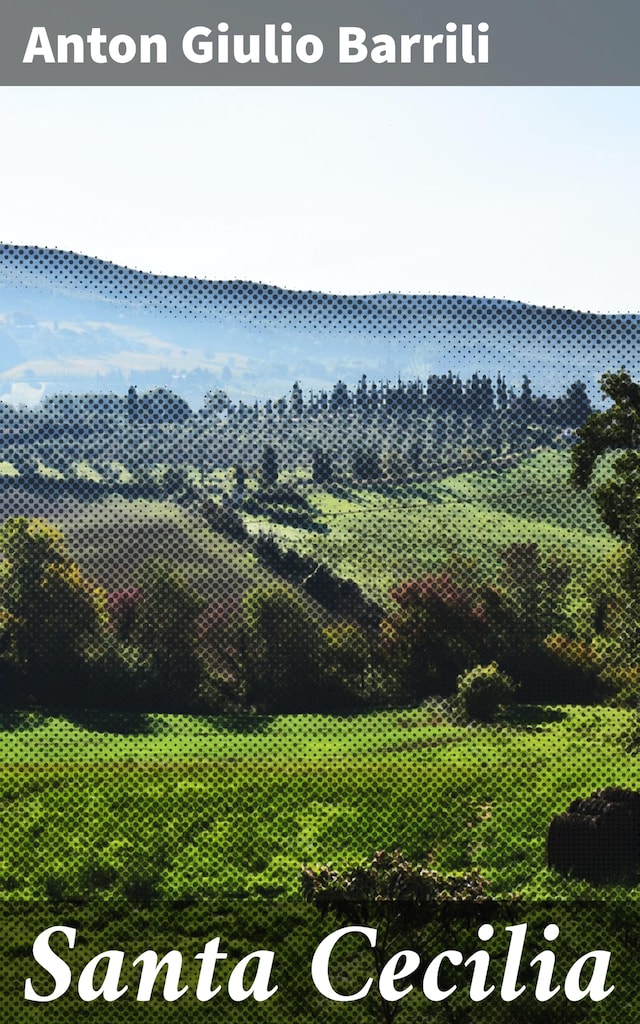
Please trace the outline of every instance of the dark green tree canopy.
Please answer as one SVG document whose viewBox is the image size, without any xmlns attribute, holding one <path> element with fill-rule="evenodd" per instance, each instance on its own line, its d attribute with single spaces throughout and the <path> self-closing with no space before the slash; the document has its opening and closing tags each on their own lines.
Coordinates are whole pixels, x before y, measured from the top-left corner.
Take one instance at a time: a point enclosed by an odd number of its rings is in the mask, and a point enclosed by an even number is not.
<svg viewBox="0 0 640 1024">
<path fill-rule="evenodd" d="M 572 453 L 572 481 L 576 487 L 585 488 L 591 483 L 597 460 L 607 452 L 618 451 L 622 454 L 613 462 L 612 474 L 608 480 L 596 486 L 594 496 L 602 519 L 613 534 L 630 545 L 636 555 L 640 552 L 640 385 L 623 370 L 617 373 L 604 374 L 601 384 L 603 394 L 613 402 L 607 410 L 594 412 L 577 432 L 578 442 Z"/>
</svg>

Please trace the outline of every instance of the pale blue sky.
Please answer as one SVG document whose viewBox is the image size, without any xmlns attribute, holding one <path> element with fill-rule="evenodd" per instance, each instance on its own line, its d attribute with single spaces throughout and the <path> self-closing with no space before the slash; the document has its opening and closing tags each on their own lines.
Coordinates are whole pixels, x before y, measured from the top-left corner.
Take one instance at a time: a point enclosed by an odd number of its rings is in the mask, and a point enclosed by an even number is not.
<svg viewBox="0 0 640 1024">
<path fill-rule="evenodd" d="M 216 278 L 250 278 L 285 286 L 347 293 L 389 291 L 487 295 L 590 310 L 640 311 L 637 244 L 640 237 L 640 90 L 612 88 L 341 88 L 121 88 L 0 89 L 0 188 L 0 240 L 72 249 L 149 271 Z"/>
</svg>

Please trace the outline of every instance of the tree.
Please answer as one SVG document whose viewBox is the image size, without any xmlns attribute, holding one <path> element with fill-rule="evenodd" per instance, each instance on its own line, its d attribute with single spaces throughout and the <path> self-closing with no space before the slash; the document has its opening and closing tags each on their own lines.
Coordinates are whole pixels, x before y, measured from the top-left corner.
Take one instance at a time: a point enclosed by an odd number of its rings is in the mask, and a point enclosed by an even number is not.
<svg viewBox="0 0 640 1024">
<path fill-rule="evenodd" d="M 593 411 L 585 385 L 581 380 L 571 384 L 567 390 L 566 394 L 559 402 L 563 427 L 578 428 L 583 426 Z"/>
<path fill-rule="evenodd" d="M 204 601 L 186 581 L 171 566 L 158 562 L 147 566 L 141 586 L 142 597 L 138 604 L 134 638 L 145 651 L 151 665 L 150 682 L 153 691 L 149 695 L 155 704 L 154 710 L 171 711 L 185 711 L 196 705 L 202 677 L 202 667 L 197 654 L 197 620 L 205 605 Z"/>
<path fill-rule="evenodd" d="M 578 442 L 572 453 L 572 482 L 576 487 L 586 488 L 591 482 L 596 464 L 602 455 L 611 451 L 623 452 L 613 462 L 612 473 L 607 480 L 595 487 L 594 496 L 600 516 L 612 534 L 628 544 L 636 557 L 640 557 L 640 437 L 640 384 L 632 380 L 628 373 L 622 372 L 605 374 L 601 382 L 602 391 L 613 403 L 607 410 L 594 412 L 577 432 Z"/>
<path fill-rule="evenodd" d="M 348 387 L 344 382 L 340 380 L 334 385 L 329 402 L 329 407 L 332 413 L 337 414 L 342 414 L 349 411 L 351 400 Z"/>
<path fill-rule="evenodd" d="M 141 597 L 141 592 L 137 588 L 131 587 L 110 593 L 107 599 L 107 608 L 108 620 L 110 629 L 117 640 L 127 644 L 133 637 L 137 622 Z"/>
<path fill-rule="evenodd" d="M 300 417 L 303 415 L 304 407 L 304 403 L 302 391 L 299 382 L 296 381 L 292 386 L 291 400 L 290 405 L 291 414 L 296 417 Z"/>
<path fill-rule="evenodd" d="M 277 485 L 279 471 L 277 454 L 274 448 L 270 445 L 265 447 L 262 458 L 261 471 L 263 486 L 270 487 Z"/>
<path fill-rule="evenodd" d="M 234 477 L 232 490 L 231 503 L 234 508 L 240 508 L 244 501 L 246 485 L 246 472 L 244 468 L 241 464 L 237 463 L 233 468 Z"/>
<path fill-rule="evenodd" d="M 452 693 L 459 674 L 485 658 L 486 624 L 484 612 L 469 591 L 459 585 L 447 572 L 409 580 L 392 589 L 390 595 L 396 607 L 381 623 L 382 650 L 392 677 L 398 681 L 411 700 L 416 702 L 433 695 L 445 696 Z"/>
<path fill-rule="evenodd" d="M 336 695 L 330 670 L 332 658 L 331 640 L 323 631 L 321 622 L 312 611 L 312 606 L 288 584 L 275 583 L 270 586 L 257 588 L 247 593 L 243 603 L 246 635 L 245 648 L 245 673 L 248 702 L 263 711 L 286 713 L 325 711 L 336 707 Z"/>
<path fill-rule="evenodd" d="M 324 484 L 330 482 L 333 476 L 333 460 L 331 454 L 318 447 L 314 447 L 312 455 L 312 474 L 313 482 L 319 484 Z"/>
<path fill-rule="evenodd" d="M 66 550 L 63 537 L 59 530 L 37 519 L 13 516 L 0 527 L 0 548 L 4 558 L 0 580 L 0 605 L 3 610 L 3 647 L 13 673 L 24 690 L 49 705 L 77 700 L 85 649 L 90 640 L 98 637 L 104 621 L 101 592 L 87 583 Z"/>
<path fill-rule="evenodd" d="M 202 409 L 204 415 L 210 417 L 220 417 L 224 415 L 228 415 L 231 410 L 231 403 L 225 391 L 221 389 L 213 391 L 209 391 L 205 394 Z"/>
<path fill-rule="evenodd" d="M 154 423 L 184 423 L 192 414 L 188 403 L 182 397 L 163 387 L 158 387 L 147 392 L 140 398 L 138 407 L 141 418 Z"/>
<path fill-rule="evenodd" d="M 508 613 L 508 646 L 520 655 L 535 648 L 548 634 L 565 626 L 563 611 L 564 595 L 570 579 L 570 566 L 560 561 L 554 556 L 543 556 L 536 542 L 515 542 L 504 548 L 500 553 L 501 568 L 499 582 L 504 610 Z"/>
<path fill-rule="evenodd" d="M 559 663 L 546 641 L 549 636 L 563 633 L 570 628 L 566 612 L 566 597 L 571 568 L 553 555 L 547 556 L 541 552 L 536 542 L 517 542 L 509 545 L 500 552 L 501 568 L 497 586 L 484 587 L 479 595 L 485 614 L 487 647 L 490 659 L 495 660 L 519 685 L 519 700 L 541 703 L 589 699 L 575 674 L 569 673 L 564 665 Z"/>
<path fill-rule="evenodd" d="M 371 658 L 370 646 L 363 629 L 352 623 L 340 621 L 324 629 L 324 636 L 329 645 L 331 656 L 329 674 L 339 688 L 343 688 L 345 692 L 358 690 L 363 694 L 366 687 L 366 680 Z"/>
<path fill-rule="evenodd" d="M 130 385 L 127 395 L 127 418 L 130 423 L 137 422 L 140 417 L 140 405 L 136 387 L 134 385 Z"/>
<path fill-rule="evenodd" d="M 631 694 L 637 693 L 637 625 L 640 615 L 640 594 L 638 584 L 640 564 L 640 384 L 622 369 L 619 373 L 606 373 L 601 382 L 602 392 L 612 403 L 606 410 L 594 412 L 577 432 L 578 442 L 572 453 L 572 481 L 576 487 L 587 488 L 592 480 L 597 463 L 605 453 L 616 452 L 608 478 L 596 485 L 593 492 L 600 517 L 613 535 L 621 540 L 626 548 L 620 553 L 620 568 L 601 589 L 595 604 L 594 625 L 596 636 L 591 642 L 599 654 L 605 645 L 605 669 L 610 675 L 612 670 L 616 687 Z M 617 575 L 620 586 L 617 594 L 606 594 Z"/>
<path fill-rule="evenodd" d="M 358 446 L 354 451 L 352 457 L 352 473 L 357 479 L 364 480 L 377 480 L 381 478 L 382 474 L 382 470 L 380 462 L 380 454 L 378 450 L 374 448 L 364 449 Z"/>
</svg>

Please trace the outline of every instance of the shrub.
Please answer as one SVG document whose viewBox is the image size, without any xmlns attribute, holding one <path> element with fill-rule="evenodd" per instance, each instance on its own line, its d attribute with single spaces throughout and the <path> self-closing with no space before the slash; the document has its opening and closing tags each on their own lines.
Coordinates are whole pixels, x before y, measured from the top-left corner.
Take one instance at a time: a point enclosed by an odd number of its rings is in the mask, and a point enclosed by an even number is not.
<svg viewBox="0 0 640 1024">
<path fill-rule="evenodd" d="M 430 868 L 407 860 L 398 849 L 392 852 L 379 849 L 368 863 L 339 872 L 330 865 L 303 868 L 301 882 L 303 898 L 323 914 L 330 913 L 349 926 L 374 926 L 377 930 L 377 940 L 374 948 L 365 953 L 379 980 L 384 966 L 398 948 L 410 946 L 426 949 L 435 941 L 433 931 L 427 936 L 427 930 L 439 925 L 450 942 L 452 925 L 457 921 L 468 926 L 472 921 L 488 920 L 501 912 L 500 905 L 488 895 L 488 883 L 474 871 L 468 874 L 443 876 Z M 370 1007 L 371 1015 L 388 1024 L 395 1020 L 400 1005 L 379 997 L 377 1003 Z M 424 962 L 413 976 L 414 984 L 426 968 Z M 338 969 L 349 970 L 349 965 L 343 961 Z"/>
<path fill-rule="evenodd" d="M 463 706 L 467 717 L 483 721 L 492 721 L 500 708 L 511 701 L 515 693 L 515 686 L 511 678 L 499 669 L 497 663 L 493 662 L 487 665 L 478 665 L 461 675 L 458 679 L 457 695 Z"/>
<path fill-rule="evenodd" d="M 210 529 L 227 537 L 232 540 L 241 542 L 247 539 L 248 533 L 242 518 L 233 508 L 219 504 L 207 499 L 200 504 L 200 512 Z"/>
<path fill-rule="evenodd" d="M 323 913 L 331 912 L 350 923 L 384 924 L 387 936 L 395 930 L 405 933 L 422 926 L 433 920 L 438 910 L 455 902 L 461 903 L 473 915 L 474 906 L 479 907 L 488 902 L 488 883 L 474 871 L 466 874 L 445 876 L 428 867 L 413 863 L 404 857 L 401 851 L 378 850 L 368 863 L 339 872 L 330 865 L 317 867 L 303 866 L 301 886 L 304 899 Z"/>
</svg>

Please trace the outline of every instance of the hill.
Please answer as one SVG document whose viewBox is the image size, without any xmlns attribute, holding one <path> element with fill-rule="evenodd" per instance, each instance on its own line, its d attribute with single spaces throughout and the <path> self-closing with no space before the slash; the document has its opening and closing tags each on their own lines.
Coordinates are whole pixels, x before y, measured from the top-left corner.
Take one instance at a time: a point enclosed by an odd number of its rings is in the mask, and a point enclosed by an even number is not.
<svg viewBox="0 0 640 1024">
<path fill-rule="evenodd" d="M 572 490 L 569 483 L 569 453 L 565 451 L 540 451 L 512 468 L 499 471 L 488 469 L 462 474 L 415 488 L 398 488 L 394 493 L 370 489 L 346 490 L 337 495 L 321 488 L 311 488 L 311 499 L 322 515 L 328 531 L 322 535 L 258 519 L 246 520 L 250 530 L 269 529 L 280 543 L 328 563 L 339 575 L 356 580 L 372 598 L 382 599 L 399 580 L 438 571 L 454 562 L 475 566 L 481 578 L 494 578 L 501 549 L 510 544 L 537 542 L 542 551 L 570 563 L 577 575 L 593 570 L 616 545 L 598 518 L 590 495 Z"/>
<path fill-rule="evenodd" d="M 254 501 L 240 514 L 250 537 L 241 543 L 211 529 L 201 515 L 170 500 L 131 499 L 116 495 L 85 502 L 71 496 L 47 498 L 46 488 L 26 490 L 7 486 L 2 496 L 2 512 L 42 517 L 62 529 L 70 552 L 89 578 L 109 590 L 129 586 L 146 560 L 161 558 L 171 563 L 207 596 L 237 597 L 251 586 L 266 582 L 272 576 L 256 557 L 251 542 L 261 533 L 272 536 L 282 548 L 290 548 L 328 566 L 342 578 L 354 580 L 373 600 L 384 601 L 391 587 L 406 578 L 419 577 L 457 563 L 486 580 L 496 577 L 501 550 L 512 543 L 538 543 L 541 551 L 571 565 L 574 578 L 590 574 L 617 545 L 600 521 L 588 493 L 573 490 L 569 483 L 570 452 L 541 450 L 506 469 L 487 468 L 421 484 L 395 488 L 383 485 L 342 488 L 313 485 L 306 476 L 289 475 L 289 485 L 313 511 L 295 526 L 260 513 L 261 503 Z"/>
<path fill-rule="evenodd" d="M 70 551 L 88 578 L 111 591 L 131 586 L 146 562 L 157 559 L 169 562 L 204 596 L 213 599 L 239 598 L 248 588 L 268 582 L 271 576 L 260 564 L 250 549 L 209 529 L 202 517 L 168 502 L 138 500 L 134 501 L 113 497 L 56 517 L 56 523 L 63 531 Z"/>
<path fill-rule="evenodd" d="M 208 281 L 151 275 L 76 254 L 31 247 L 0 245 L 0 386 L 12 400 L 34 400 L 43 393 L 114 389 L 122 393 L 133 379 L 140 387 L 168 386 L 199 405 L 205 391 L 221 386 L 234 396 L 278 398 L 297 379 L 304 389 L 330 387 L 338 377 L 352 385 L 365 373 L 372 379 L 421 376 L 455 370 L 464 377 L 474 373 L 503 376 L 516 385 L 527 372 L 537 389 L 553 394 L 582 378 L 595 399 L 600 375 L 623 364 L 633 373 L 640 318 L 637 314 L 598 314 L 534 306 L 502 299 L 461 296 L 379 294 L 366 296 L 341 296 L 292 291 L 251 282 Z"/>
</svg>

